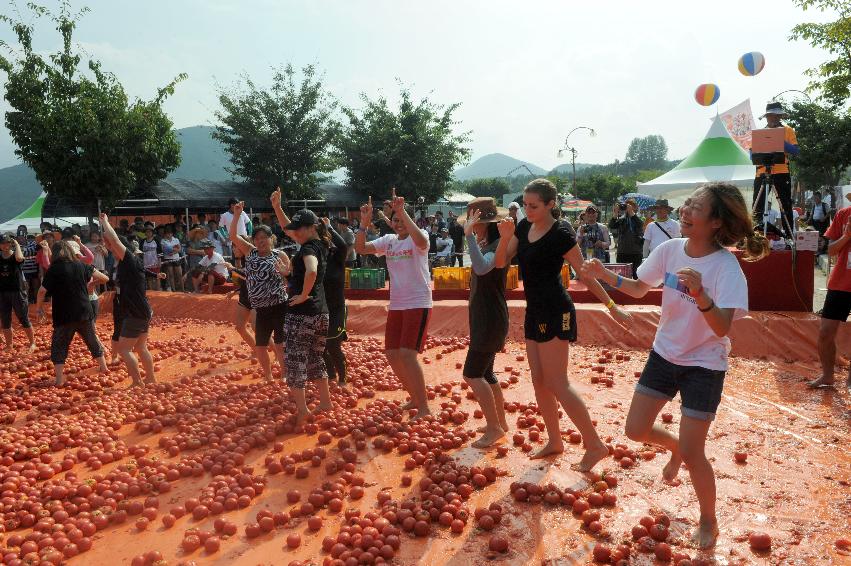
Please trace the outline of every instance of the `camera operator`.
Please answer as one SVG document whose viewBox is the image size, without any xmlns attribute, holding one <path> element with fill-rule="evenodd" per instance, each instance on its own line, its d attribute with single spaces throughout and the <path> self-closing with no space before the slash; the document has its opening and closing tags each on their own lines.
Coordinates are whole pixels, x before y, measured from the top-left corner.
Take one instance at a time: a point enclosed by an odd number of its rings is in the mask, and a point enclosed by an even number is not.
<svg viewBox="0 0 851 566">
<path fill-rule="evenodd" d="M 637 215 L 638 206 L 635 200 L 629 199 L 624 203 L 616 204 L 613 209 L 613 215 L 608 224 L 609 230 L 617 230 L 617 263 L 631 263 L 634 278 L 637 270 L 643 259 L 644 229 L 643 220 Z"/>
<path fill-rule="evenodd" d="M 766 112 L 761 118 L 765 119 L 767 123 L 766 128 L 784 128 L 784 158 L 782 163 L 776 163 L 772 165 L 771 172 L 772 181 L 779 197 L 783 215 L 788 223 L 787 226 L 782 226 L 783 233 L 793 225 L 791 189 L 791 180 L 788 163 L 788 155 L 799 155 L 799 147 L 794 129 L 787 125 L 782 124 L 781 119 L 788 116 L 779 102 L 769 102 L 766 107 Z M 753 201 L 753 211 L 756 224 L 763 225 L 762 216 L 764 209 L 764 200 L 767 196 L 764 191 L 760 194 L 760 188 L 766 175 L 766 167 L 761 165 L 756 167 L 756 177 L 754 182 Z M 791 233 L 785 235 L 790 238 L 794 237 Z"/>
<path fill-rule="evenodd" d="M 596 258 L 605 263 L 609 263 L 609 251 L 611 240 L 607 227 L 603 224 L 597 222 L 599 215 L 599 211 L 595 205 L 589 205 L 586 209 L 582 216 L 582 221 L 579 225 L 577 233 L 579 246 L 584 258 L 588 260 Z"/>
</svg>

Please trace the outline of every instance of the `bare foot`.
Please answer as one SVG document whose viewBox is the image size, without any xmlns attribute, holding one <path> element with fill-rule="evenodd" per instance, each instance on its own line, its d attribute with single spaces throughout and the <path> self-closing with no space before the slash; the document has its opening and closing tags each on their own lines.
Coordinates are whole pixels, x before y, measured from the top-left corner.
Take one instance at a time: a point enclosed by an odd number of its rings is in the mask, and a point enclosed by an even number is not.
<svg viewBox="0 0 851 566">
<path fill-rule="evenodd" d="M 500 428 L 493 429 L 493 430 L 486 428 L 482 437 L 471 444 L 475 448 L 485 448 L 494 444 L 505 436 L 505 432 Z"/>
<path fill-rule="evenodd" d="M 560 438 L 556 440 L 550 440 L 544 447 L 530 455 L 530 459 L 540 459 L 551 455 L 563 453 L 564 449 L 564 445 Z"/>
<path fill-rule="evenodd" d="M 32 342 L 28 347 L 28 353 L 32 353 L 36 351 L 36 346 L 35 342 Z"/>
<path fill-rule="evenodd" d="M 601 460 L 609 455 L 607 447 L 601 444 L 600 446 L 593 448 L 586 448 L 586 451 L 579 463 L 576 464 L 576 470 L 582 472 L 588 472 Z"/>
<path fill-rule="evenodd" d="M 307 412 L 297 412 L 296 415 L 296 419 L 295 426 L 298 427 L 303 425 L 306 421 L 308 417 L 311 413 Z"/>
<path fill-rule="evenodd" d="M 699 524 L 698 528 L 694 533 L 692 537 L 692 541 L 700 549 L 705 549 L 713 547 L 719 534 L 717 522 L 714 518 L 711 522 L 705 523 L 702 520 Z"/>
<path fill-rule="evenodd" d="M 429 408 L 427 407 L 420 409 L 418 407 L 416 414 L 412 416 L 409 420 L 414 421 L 422 419 L 431 415 L 432 414 Z"/>
<path fill-rule="evenodd" d="M 411 400 L 401 406 L 401 409 L 406 411 L 412 409 L 416 408 L 416 404 Z"/>
<path fill-rule="evenodd" d="M 807 383 L 807 387 L 811 389 L 828 388 L 832 388 L 836 382 L 833 378 L 828 379 L 824 377 L 819 378 L 814 380 Z"/>
<path fill-rule="evenodd" d="M 664 466 L 662 474 L 664 480 L 670 482 L 674 480 L 677 476 L 681 466 L 682 460 L 679 454 L 672 453 L 669 462 Z"/>
<path fill-rule="evenodd" d="M 326 405 L 320 404 L 313 412 L 314 414 L 324 412 L 331 411 L 334 409 L 333 405 Z"/>
<path fill-rule="evenodd" d="M 482 433 L 484 433 L 488 431 L 488 427 L 486 426 L 482 426 L 478 428 L 477 427 L 477 432 Z M 506 434 L 509 430 L 507 424 L 502 424 L 501 422 L 500 427 Z"/>
</svg>

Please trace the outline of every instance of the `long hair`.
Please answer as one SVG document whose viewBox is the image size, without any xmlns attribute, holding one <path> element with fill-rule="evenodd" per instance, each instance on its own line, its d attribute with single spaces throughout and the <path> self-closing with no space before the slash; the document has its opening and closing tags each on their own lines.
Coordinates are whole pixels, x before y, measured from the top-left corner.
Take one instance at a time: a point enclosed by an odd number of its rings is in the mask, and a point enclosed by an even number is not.
<svg viewBox="0 0 851 566">
<path fill-rule="evenodd" d="M 331 249 L 334 247 L 332 243 L 330 232 L 328 228 L 324 223 L 320 221 L 316 226 L 316 232 L 318 237 L 323 244 L 327 249 Z"/>
<path fill-rule="evenodd" d="M 700 190 L 706 191 L 710 195 L 711 205 L 710 217 L 721 220 L 721 225 L 714 235 L 716 244 L 723 247 L 741 244 L 744 254 L 743 259 L 747 261 L 758 261 L 769 254 L 769 244 L 765 237 L 754 230 L 753 222 L 741 193 L 736 187 L 728 183 L 720 182 L 705 184 Z"/>
<path fill-rule="evenodd" d="M 58 261 L 76 261 L 76 252 L 67 240 L 61 240 L 53 244 L 51 251 L 51 263 Z"/>
</svg>

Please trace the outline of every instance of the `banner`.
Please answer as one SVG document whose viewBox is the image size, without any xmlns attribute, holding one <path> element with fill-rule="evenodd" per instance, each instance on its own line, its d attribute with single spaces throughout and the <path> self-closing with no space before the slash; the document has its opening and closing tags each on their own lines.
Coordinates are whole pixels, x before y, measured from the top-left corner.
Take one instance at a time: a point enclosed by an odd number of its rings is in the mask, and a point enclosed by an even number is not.
<svg viewBox="0 0 851 566">
<path fill-rule="evenodd" d="M 746 100 L 732 108 L 720 114 L 720 117 L 731 137 L 745 150 L 750 150 L 751 144 L 752 130 L 756 127 L 749 99 Z"/>
</svg>

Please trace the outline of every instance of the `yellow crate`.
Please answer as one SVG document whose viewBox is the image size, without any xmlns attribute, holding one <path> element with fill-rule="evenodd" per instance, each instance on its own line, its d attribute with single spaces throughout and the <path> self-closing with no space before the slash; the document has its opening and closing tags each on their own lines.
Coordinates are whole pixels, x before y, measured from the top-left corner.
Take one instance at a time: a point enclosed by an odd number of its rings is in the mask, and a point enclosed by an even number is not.
<svg viewBox="0 0 851 566">
<path fill-rule="evenodd" d="M 471 272 L 471 268 L 467 267 L 438 267 L 433 269 L 434 289 L 440 290 L 447 289 L 468 289 L 470 285 Z"/>
<path fill-rule="evenodd" d="M 508 269 L 506 283 L 506 290 L 513 290 L 519 288 L 519 280 L 518 265 L 510 265 Z"/>
</svg>

